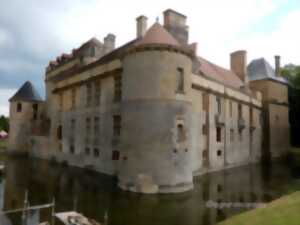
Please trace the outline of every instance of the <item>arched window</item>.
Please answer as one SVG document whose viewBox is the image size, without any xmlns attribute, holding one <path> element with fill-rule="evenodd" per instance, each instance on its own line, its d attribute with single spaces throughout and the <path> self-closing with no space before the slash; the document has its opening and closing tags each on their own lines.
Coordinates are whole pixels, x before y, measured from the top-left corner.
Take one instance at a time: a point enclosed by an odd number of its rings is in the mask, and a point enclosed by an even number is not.
<svg viewBox="0 0 300 225">
<path fill-rule="evenodd" d="M 22 105 L 23 104 L 19 103 L 17 105 L 17 112 L 22 112 Z"/>
</svg>

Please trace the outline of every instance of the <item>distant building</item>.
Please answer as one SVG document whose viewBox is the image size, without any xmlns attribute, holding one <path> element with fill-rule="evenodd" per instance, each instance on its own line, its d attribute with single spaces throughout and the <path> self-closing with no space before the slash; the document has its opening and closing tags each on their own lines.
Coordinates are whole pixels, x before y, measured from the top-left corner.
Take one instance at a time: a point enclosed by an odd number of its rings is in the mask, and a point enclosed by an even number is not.
<svg viewBox="0 0 300 225">
<path fill-rule="evenodd" d="M 11 127 L 10 148 L 13 153 L 28 153 L 32 156 L 49 159 L 117 176 L 120 187 L 125 190 L 147 193 L 183 192 L 193 188 L 193 177 L 208 172 L 260 161 L 264 156 L 269 159 L 285 155 L 289 148 L 289 134 L 287 84 L 285 80 L 274 73 L 280 69 L 279 57 L 276 57 L 276 71 L 263 59 L 255 60 L 247 67 L 247 51 L 236 51 L 230 55 L 231 65 L 230 70 L 221 67 L 197 55 L 197 43 L 190 44 L 188 40 L 189 34 L 185 16 L 172 10 L 166 10 L 164 14 L 164 25 L 156 23 L 148 29 L 146 16 L 137 17 L 137 36 L 125 45 L 115 49 L 115 36 L 110 34 L 101 42 L 94 38 L 68 54 L 63 54 L 50 62 L 46 70 L 45 80 L 46 86 L 46 101 L 42 100 L 28 81 L 10 100 L 10 123 Z"/>
</svg>

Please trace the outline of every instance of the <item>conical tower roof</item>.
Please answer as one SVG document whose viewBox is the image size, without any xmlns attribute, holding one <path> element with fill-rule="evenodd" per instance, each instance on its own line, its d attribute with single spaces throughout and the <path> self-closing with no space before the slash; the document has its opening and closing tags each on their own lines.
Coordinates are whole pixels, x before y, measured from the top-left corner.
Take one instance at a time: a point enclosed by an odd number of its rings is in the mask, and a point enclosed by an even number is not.
<svg viewBox="0 0 300 225">
<path fill-rule="evenodd" d="M 136 43 L 136 45 L 153 44 L 164 44 L 176 46 L 180 46 L 180 45 L 176 39 L 161 25 L 157 22 L 153 25 L 152 25 L 141 40 Z"/>
<path fill-rule="evenodd" d="M 31 82 L 27 81 L 22 86 L 9 101 L 43 101 L 42 99 L 34 87 Z"/>
</svg>

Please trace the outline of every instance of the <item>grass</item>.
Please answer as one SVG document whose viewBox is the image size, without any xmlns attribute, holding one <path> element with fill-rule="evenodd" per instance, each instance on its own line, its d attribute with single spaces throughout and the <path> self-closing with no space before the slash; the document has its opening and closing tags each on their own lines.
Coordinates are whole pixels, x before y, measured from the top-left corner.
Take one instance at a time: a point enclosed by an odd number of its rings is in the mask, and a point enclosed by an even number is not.
<svg viewBox="0 0 300 225">
<path fill-rule="evenodd" d="M 0 150 L 6 149 L 8 145 L 8 140 L 6 139 L 4 140 L 0 140 Z"/>
<path fill-rule="evenodd" d="M 233 217 L 218 224 L 219 225 L 300 225 L 300 192 L 295 192 L 295 193 L 285 196 L 268 204 L 265 208 L 260 208 L 243 213 L 239 215 Z"/>
</svg>

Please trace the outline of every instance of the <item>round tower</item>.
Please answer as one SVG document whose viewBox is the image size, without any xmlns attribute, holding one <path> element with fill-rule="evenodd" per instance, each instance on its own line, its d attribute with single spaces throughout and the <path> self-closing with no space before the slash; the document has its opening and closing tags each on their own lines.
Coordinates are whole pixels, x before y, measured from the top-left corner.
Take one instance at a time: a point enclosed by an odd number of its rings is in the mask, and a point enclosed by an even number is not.
<svg viewBox="0 0 300 225">
<path fill-rule="evenodd" d="M 23 85 L 10 100 L 10 119 L 9 146 L 9 150 L 13 153 L 17 153 L 24 154 L 28 153 L 30 141 L 30 137 L 32 133 L 32 129 L 33 125 L 39 116 L 39 107 L 42 100 L 33 86 L 28 80 Z"/>
<path fill-rule="evenodd" d="M 191 90 L 192 57 L 189 51 L 183 48 L 160 24 L 156 23 L 148 31 L 142 39 L 138 41 L 133 48 L 127 51 L 123 59 L 123 82 L 121 152 L 118 176 L 119 185 L 122 189 L 136 192 L 149 193 L 160 193 L 181 192 L 193 189 L 193 178 L 191 165 L 190 132 L 191 120 L 190 116 L 191 108 L 191 101 L 188 96 Z"/>
</svg>

